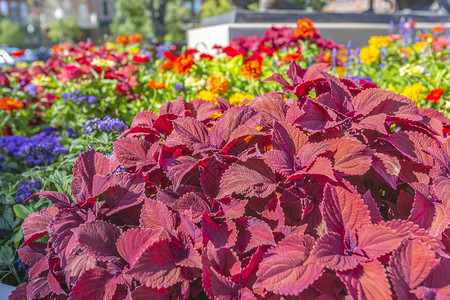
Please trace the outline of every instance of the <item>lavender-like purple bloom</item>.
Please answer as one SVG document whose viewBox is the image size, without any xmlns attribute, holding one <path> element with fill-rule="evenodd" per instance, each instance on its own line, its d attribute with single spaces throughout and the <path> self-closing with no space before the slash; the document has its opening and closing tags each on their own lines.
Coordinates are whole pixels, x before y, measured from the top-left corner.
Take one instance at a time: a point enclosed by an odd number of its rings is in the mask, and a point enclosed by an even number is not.
<svg viewBox="0 0 450 300">
<path fill-rule="evenodd" d="M 60 144 L 58 136 L 54 133 L 54 129 L 52 128 L 44 131 L 31 137 L 15 136 L 17 135 L 7 136 L 0 138 L 0 147 L 9 155 L 13 157 L 22 158 L 27 164 L 32 166 L 49 164 L 55 161 L 59 155 L 67 153 L 69 150 Z"/>
<path fill-rule="evenodd" d="M 161 58 L 164 54 L 164 52 L 170 51 L 170 46 L 168 45 L 159 45 L 155 47 L 156 55 L 155 55 L 157 59 Z"/>
<path fill-rule="evenodd" d="M 180 83 L 176 83 L 174 86 L 174 88 L 177 94 L 178 93 L 185 91 L 185 89 L 184 85 Z"/>
<path fill-rule="evenodd" d="M 84 126 L 84 133 L 88 135 L 92 134 L 93 131 L 103 132 L 107 132 L 120 133 L 127 129 L 128 129 L 128 127 L 124 122 L 119 119 L 114 119 L 109 116 L 107 116 L 102 119 L 96 118 L 87 121 Z"/>
<path fill-rule="evenodd" d="M 98 102 L 98 98 L 92 95 L 85 95 L 80 91 L 73 91 L 69 92 L 62 92 L 60 95 L 62 99 L 66 102 L 71 101 L 77 103 L 82 103 L 86 102 L 90 104 L 93 104 Z"/>
<path fill-rule="evenodd" d="M 24 202 L 25 200 L 37 192 L 35 191 L 41 189 L 41 184 L 39 180 L 35 180 L 33 181 L 27 181 L 19 185 L 19 186 L 16 193 L 16 203 Z"/>
</svg>

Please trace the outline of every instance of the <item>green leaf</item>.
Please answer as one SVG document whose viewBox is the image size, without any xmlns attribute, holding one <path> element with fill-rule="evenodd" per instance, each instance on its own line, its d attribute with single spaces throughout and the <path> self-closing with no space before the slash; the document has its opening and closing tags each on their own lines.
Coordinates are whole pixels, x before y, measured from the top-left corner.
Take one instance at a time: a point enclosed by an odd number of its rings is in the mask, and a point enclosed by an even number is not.
<svg viewBox="0 0 450 300">
<path fill-rule="evenodd" d="M 13 206 L 14 212 L 18 218 L 24 219 L 30 215 L 32 213 L 28 208 L 21 204 L 17 204 Z"/>
</svg>

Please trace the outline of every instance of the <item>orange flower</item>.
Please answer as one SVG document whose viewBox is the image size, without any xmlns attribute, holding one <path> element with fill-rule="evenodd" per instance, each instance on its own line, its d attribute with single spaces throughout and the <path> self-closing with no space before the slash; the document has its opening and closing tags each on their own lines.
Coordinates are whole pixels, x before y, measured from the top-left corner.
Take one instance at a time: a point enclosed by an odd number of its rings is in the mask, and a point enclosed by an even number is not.
<svg viewBox="0 0 450 300">
<path fill-rule="evenodd" d="M 311 38 L 313 37 L 315 33 L 314 22 L 311 20 L 307 18 L 303 19 L 299 19 L 297 22 L 297 26 L 295 30 L 295 35 L 299 37 L 306 38 Z"/>
<path fill-rule="evenodd" d="M 329 63 L 331 60 L 331 55 L 329 54 L 324 54 L 322 58 L 322 62 L 327 63 Z"/>
<path fill-rule="evenodd" d="M 257 60 L 252 60 L 247 62 L 242 66 L 240 70 L 242 74 L 245 78 L 249 80 L 253 79 L 257 79 L 262 76 L 261 66 L 261 62 Z"/>
<path fill-rule="evenodd" d="M 404 54 L 406 57 L 410 57 L 412 54 L 412 52 L 411 48 L 400 48 L 400 53 Z"/>
<path fill-rule="evenodd" d="M 61 45 L 55 44 L 57 45 L 53 45 L 51 49 L 51 52 L 54 53 L 58 53 L 63 51 L 63 47 Z"/>
<path fill-rule="evenodd" d="M 147 82 L 146 85 L 151 88 L 156 89 L 162 89 L 166 87 L 165 83 L 164 82 L 160 82 L 155 80 L 151 80 Z"/>
<path fill-rule="evenodd" d="M 282 60 L 287 63 L 291 62 L 292 61 L 297 61 L 301 60 L 302 56 L 302 52 L 299 50 L 293 53 L 286 53 L 283 58 Z"/>
<path fill-rule="evenodd" d="M 421 33 L 418 35 L 419 39 L 420 39 L 424 41 L 428 40 L 427 39 L 432 37 L 430 34 L 426 33 Z"/>
<path fill-rule="evenodd" d="M 0 99 L 0 109 L 5 110 L 6 110 L 6 113 L 10 113 L 13 109 L 13 111 L 23 108 L 23 104 L 18 100 L 8 97 L 4 97 L 6 98 Z"/>
<path fill-rule="evenodd" d="M 219 74 L 215 74 L 210 76 L 209 76 L 206 83 L 206 90 L 207 90 L 213 93 L 221 94 L 227 91 L 229 82 L 225 75 Z"/>
<path fill-rule="evenodd" d="M 173 62 L 173 68 L 176 73 L 180 75 L 182 74 L 189 73 L 194 63 L 193 57 L 189 55 L 182 54 L 175 58 Z"/>
<path fill-rule="evenodd" d="M 444 92 L 442 88 L 438 88 L 430 91 L 429 95 L 426 96 L 425 100 L 430 101 L 434 103 L 437 103 L 442 96 Z"/>
<path fill-rule="evenodd" d="M 445 31 L 445 27 L 439 24 L 440 25 L 437 25 L 432 28 L 432 32 L 438 34 L 444 33 L 443 32 Z"/>
<path fill-rule="evenodd" d="M 125 45 L 129 43 L 129 39 L 128 36 L 123 35 L 116 37 L 116 44 L 123 45 Z"/>
<path fill-rule="evenodd" d="M 134 43 L 140 43 L 138 42 L 142 41 L 142 34 L 133 34 L 129 36 L 129 42 Z"/>
<path fill-rule="evenodd" d="M 165 61 L 159 68 L 159 70 L 166 70 L 171 69 L 175 66 L 174 65 L 173 61 L 167 60 L 169 61 Z"/>
</svg>

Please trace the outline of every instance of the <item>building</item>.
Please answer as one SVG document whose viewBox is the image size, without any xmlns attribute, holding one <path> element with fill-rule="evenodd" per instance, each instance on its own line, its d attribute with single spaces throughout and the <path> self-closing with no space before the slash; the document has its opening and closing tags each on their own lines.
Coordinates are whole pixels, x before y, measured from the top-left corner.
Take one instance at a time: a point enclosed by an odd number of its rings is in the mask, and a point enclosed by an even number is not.
<svg viewBox="0 0 450 300">
<path fill-rule="evenodd" d="M 370 7 L 370 0 L 331 0 L 323 9 L 324 12 L 335 13 L 361 13 L 368 10 Z M 396 8 L 396 0 L 373 0 L 373 6 L 375 13 L 388 14 L 393 13 Z"/>
</svg>

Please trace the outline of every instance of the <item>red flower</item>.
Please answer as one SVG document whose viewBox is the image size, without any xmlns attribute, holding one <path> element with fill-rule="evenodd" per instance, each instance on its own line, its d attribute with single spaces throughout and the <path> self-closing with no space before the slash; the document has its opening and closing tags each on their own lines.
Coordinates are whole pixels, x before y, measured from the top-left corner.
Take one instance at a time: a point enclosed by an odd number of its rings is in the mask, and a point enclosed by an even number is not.
<svg viewBox="0 0 450 300">
<path fill-rule="evenodd" d="M 263 43 L 259 48 L 260 52 L 264 53 L 269 56 L 272 56 L 275 51 L 276 53 L 276 49 L 273 47 L 264 45 Z"/>
<path fill-rule="evenodd" d="M 425 99 L 434 103 L 437 103 L 443 94 L 443 90 L 442 88 L 438 88 L 430 91 L 429 95 L 427 95 Z"/>
<path fill-rule="evenodd" d="M 203 59 L 212 60 L 214 57 L 208 54 L 203 53 L 201 54 L 200 55 L 200 59 L 203 60 Z"/>
<path fill-rule="evenodd" d="M 187 49 L 185 53 L 185 55 L 190 56 L 191 56 L 199 51 L 195 49 Z"/>
<path fill-rule="evenodd" d="M 132 60 L 133 63 L 139 64 L 144 63 L 148 63 L 149 61 L 149 57 L 147 55 L 139 54 L 138 55 L 134 55 L 131 60 Z"/>
</svg>

